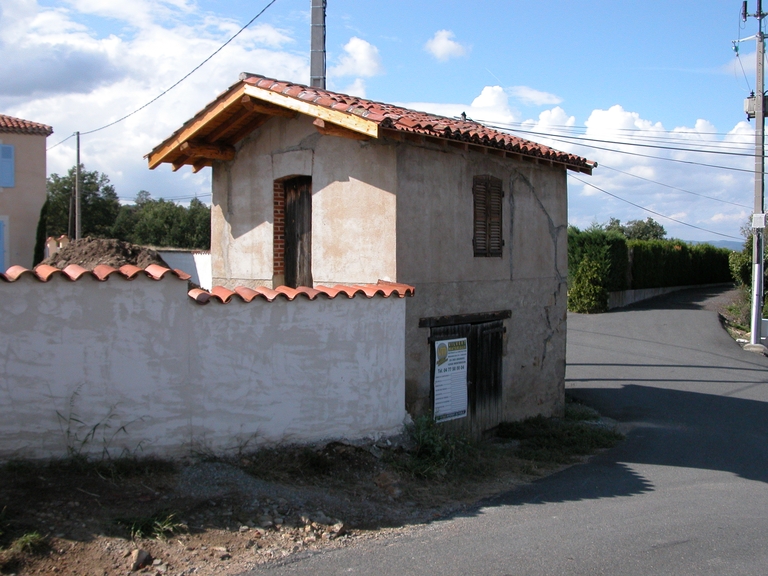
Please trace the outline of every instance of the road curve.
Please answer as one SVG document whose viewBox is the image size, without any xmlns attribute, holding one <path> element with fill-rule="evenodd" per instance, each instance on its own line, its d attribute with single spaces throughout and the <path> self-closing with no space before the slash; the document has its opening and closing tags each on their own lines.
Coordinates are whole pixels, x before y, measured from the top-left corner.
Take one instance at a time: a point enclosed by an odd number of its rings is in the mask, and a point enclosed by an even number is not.
<svg viewBox="0 0 768 576">
<path fill-rule="evenodd" d="M 272 575 L 294 574 L 501 575 L 768 575 L 768 358 L 741 350 L 721 328 L 716 314 L 705 306 L 719 291 L 711 289 L 680 292 L 636 307 L 593 316 L 569 314 L 567 389 L 628 429 L 627 441 L 588 462 L 487 501 L 465 514 L 428 525 L 404 536 L 365 543 L 249 573 Z"/>
</svg>

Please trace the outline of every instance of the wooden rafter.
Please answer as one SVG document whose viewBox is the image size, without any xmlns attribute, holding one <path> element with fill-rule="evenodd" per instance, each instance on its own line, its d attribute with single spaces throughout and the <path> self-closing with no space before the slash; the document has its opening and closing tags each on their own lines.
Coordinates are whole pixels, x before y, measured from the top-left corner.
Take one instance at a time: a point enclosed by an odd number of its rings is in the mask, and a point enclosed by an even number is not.
<svg viewBox="0 0 768 576">
<path fill-rule="evenodd" d="M 249 85 L 245 85 L 244 90 L 245 94 L 261 101 L 265 101 L 269 103 L 338 125 L 355 132 L 361 133 L 373 138 L 379 138 L 379 127 L 377 123 L 355 115 L 331 109 L 281 94 Z"/>
<path fill-rule="evenodd" d="M 268 121 L 272 117 L 259 114 L 252 120 L 246 124 L 236 132 L 228 136 L 228 140 L 231 144 L 235 144 L 244 138 L 253 131 L 257 129 Z"/>
<path fill-rule="evenodd" d="M 241 107 L 233 116 L 211 131 L 205 138 L 206 141 L 210 143 L 215 143 L 221 140 L 226 140 L 225 136 L 230 133 L 238 122 L 249 121 L 252 116 L 251 112 Z"/>
<path fill-rule="evenodd" d="M 230 161 L 234 159 L 235 155 L 235 149 L 233 146 L 201 143 L 193 141 L 186 141 L 179 147 L 179 151 L 190 157 L 197 158 L 203 158 L 213 160 L 217 160 Z"/>
<path fill-rule="evenodd" d="M 319 118 L 317 118 L 313 123 L 318 132 L 324 135 L 335 136 L 365 141 L 370 140 L 370 136 L 359 133 L 326 121 Z"/>
<path fill-rule="evenodd" d="M 203 169 L 203 168 L 212 166 L 213 162 L 208 159 L 202 159 L 194 162 L 193 165 L 193 173 L 196 173 Z"/>
<path fill-rule="evenodd" d="M 288 109 L 256 100 L 248 95 L 244 95 L 241 100 L 243 107 L 250 112 L 254 113 L 265 114 L 272 116 L 276 116 L 288 118 L 295 118 L 297 115 L 297 111 Z"/>
</svg>

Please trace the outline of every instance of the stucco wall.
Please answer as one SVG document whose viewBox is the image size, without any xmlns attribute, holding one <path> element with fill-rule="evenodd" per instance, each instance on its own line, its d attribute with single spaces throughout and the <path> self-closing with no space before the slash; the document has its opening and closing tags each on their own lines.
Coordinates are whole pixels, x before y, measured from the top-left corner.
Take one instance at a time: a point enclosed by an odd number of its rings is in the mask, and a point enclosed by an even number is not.
<svg viewBox="0 0 768 576">
<path fill-rule="evenodd" d="M 418 328 L 419 318 L 511 310 L 513 315 L 505 323 L 503 370 L 503 418 L 512 420 L 539 414 L 552 415 L 562 411 L 565 367 L 567 248 L 566 170 L 469 151 L 403 144 L 398 147 L 398 281 L 416 286 L 416 297 L 407 302 L 406 325 L 406 384 L 407 404 L 412 414 L 429 410 L 430 372 L 429 328 Z M 505 192 L 503 207 L 503 236 L 505 243 L 502 258 L 473 257 L 473 209 L 472 178 L 485 173 L 500 178 Z"/>
<path fill-rule="evenodd" d="M 273 184 L 275 180 L 301 175 L 312 176 L 312 270 L 315 284 L 335 284 L 374 283 L 378 280 L 396 280 L 396 195 L 397 185 L 394 148 L 376 141 L 365 142 L 334 136 L 321 136 L 306 116 L 295 119 L 273 118 L 241 143 L 234 161 L 215 163 L 213 170 L 212 253 L 213 285 L 229 286 L 273 286 Z"/>
<path fill-rule="evenodd" d="M 6 217 L 7 232 L 6 239 L 5 268 L 15 265 L 32 267 L 36 231 L 41 209 L 46 197 L 46 137 L 42 135 L 0 133 L 0 144 L 13 145 L 15 149 L 15 186 L 11 188 L 0 188 L 0 217 Z"/>
<path fill-rule="evenodd" d="M 0 444 L 0 458 L 63 456 L 69 449 L 98 454 L 107 447 L 113 455 L 125 451 L 177 456 L 193 449 L 220 451 L 250 445 L 363 437 L 398 431 L 404 417 L 404 298 L 297 298 L 292 303 L 280 298 L 270 303 L 258 298 L 247 304 L 235 298 L 228 304 L 213 302 L 203 306 L 186 297 L 186 282 L 174 279 L 155 281 L 143 276 L 131 281 L 113 275 L 106 283 L 85 277 L 74 283 L 57 275 L 46 284 L 25 276 L 13 283 L 0 283 Z M 95 426 L 95 435 L 83 442 Z"/>
</svg>

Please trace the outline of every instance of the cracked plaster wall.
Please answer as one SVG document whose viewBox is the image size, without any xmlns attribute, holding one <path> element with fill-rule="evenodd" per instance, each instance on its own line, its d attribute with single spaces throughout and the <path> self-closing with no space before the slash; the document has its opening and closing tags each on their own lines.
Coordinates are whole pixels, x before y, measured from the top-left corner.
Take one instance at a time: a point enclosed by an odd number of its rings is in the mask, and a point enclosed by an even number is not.
<svg viewBox="0 0 768 576">
<path fill-rule="evenodd" d="M 416 286 L 416 296 L 407 302 L 406 326 L 406 405 L 412 414 L 422 413 L 430 407 L 429 329 L 418 327 L 419 318 L 426 317 L 487 312 L 510 309 L 513 316 L 505 322 L 503 373 L 503 419 L 518 419 L 538 414 L 553 415 L 562 412 L 564 398 L 567 255 L 567 205 L 565 169 L 500 158 L 471 151 L 401 145 L 398 149 L 398 281 Z M 502 179 L 505 195 L 503 207 L 503 236 L 505 243 L 502 258 L 475 258 L 472 246 L 473 229 L 472 176 L 489 174 Z"/>
</svg>

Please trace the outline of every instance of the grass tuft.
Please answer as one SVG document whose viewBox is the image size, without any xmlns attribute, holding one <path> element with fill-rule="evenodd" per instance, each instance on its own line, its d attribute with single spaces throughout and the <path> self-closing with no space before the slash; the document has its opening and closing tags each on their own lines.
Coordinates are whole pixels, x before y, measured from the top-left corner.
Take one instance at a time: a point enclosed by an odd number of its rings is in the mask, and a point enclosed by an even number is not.
<svg viewBox="0 0 768 576">
<path fill-rule="evenodd" d="M 401 471 L 420 479 L 428 479 L 447 476 L 451 472 L 461 471 L 471 473 L 478 461 L 478 452 L 475 445 L 463 436 L 446 433 L 430 416 L 426 415 L 415 419 L 413 423 L 406 428 L 414 448 L 392 460 L 392 464 Z"/>
<path fill-rule="evenodd" d="M 574 462 L 580 457 L 593 453 L 597 450 L 610 448 L 623 439 L 623 435 L 611 429 L 581 421 L 552 419 L 537 416 L 520 422 L 503 423 L 498 427 L 497 436 L 520 441 L 517 455 L 521 458 L 545 464 L 565 464 Z"/>
<path fill-rule="evenodd" d="M 148 538 L 163 539 L 171 535 L 182 533 L 187 531 L 188 527 L 175 519 L 175 514 L 167 511 L 160 511 L 150 516 L 144 517 L 120 518 L 116 519 L 115 523 L 128 530 L 131 539 L 141 539 Z"/>
</svg>

